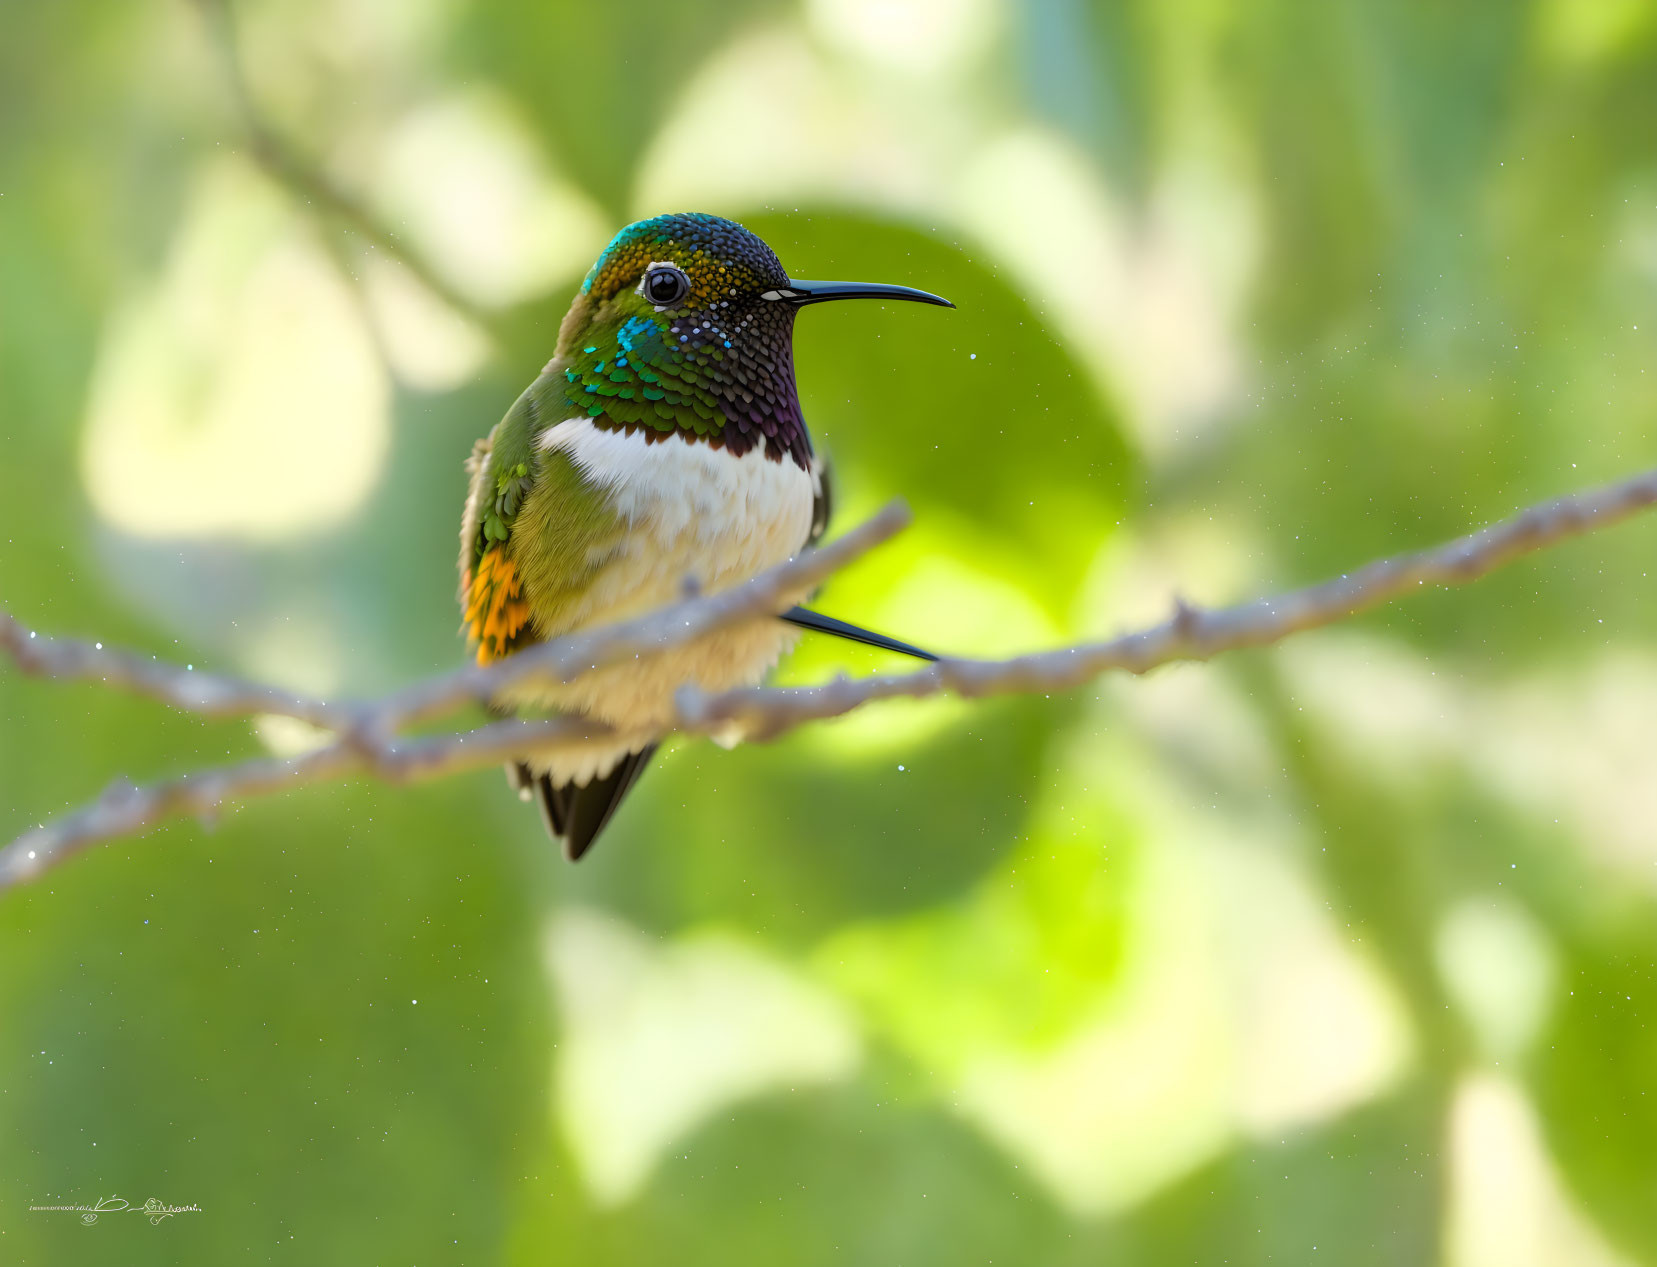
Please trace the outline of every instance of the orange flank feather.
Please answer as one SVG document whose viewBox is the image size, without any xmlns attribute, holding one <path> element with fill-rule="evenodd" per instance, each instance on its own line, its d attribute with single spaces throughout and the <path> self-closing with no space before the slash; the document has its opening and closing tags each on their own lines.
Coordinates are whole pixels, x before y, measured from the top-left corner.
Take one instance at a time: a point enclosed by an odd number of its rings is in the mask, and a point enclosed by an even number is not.
<svg viewBox="0 0 1657 1267">
<path fill-rule="evenodd" d="M 468 601 L 464 619 L 470 638 L 478 644 L 477 659 L 480 664 L 487 664 L 514 651 L 517 637 L 529 620 L 530 607 L 522 598 L 522 580 L 515 565 L 501 546 L 494 546 L 484 553 L 467 580 Z"/>
</svg>

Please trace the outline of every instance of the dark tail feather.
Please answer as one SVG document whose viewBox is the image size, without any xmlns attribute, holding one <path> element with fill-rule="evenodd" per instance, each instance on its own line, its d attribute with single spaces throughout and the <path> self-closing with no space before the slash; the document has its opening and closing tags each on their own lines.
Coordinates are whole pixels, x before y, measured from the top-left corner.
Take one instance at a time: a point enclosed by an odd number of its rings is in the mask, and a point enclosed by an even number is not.
<svg viewBox="0 0 1657 1267">
<path fill-rule="evenodd" d="M 556 840 L 563 840 L 569 815 L 569 791 L 573 785 L 554 785 L 548 775 L 544 774 L 536 777 L 532 787 L 532 793 L 537 801 L 543 825 L 550 836 Z"/>
<path fill-rule="evenodd" d="M 610 820 L 622 800 L 641 775 L 658 747 L 654 744 L 623 758 L 608 774 L 581 786 L 573 783 L 554 784 L 548 774 L 536 777 L 535 792 L 549 836 L 563 841 L 566 857 L 571 861 L 579 860 L 589 849 Z"/>
<path fill-rule="evenodd" d="M 782 614 L 781 619 L 803 629 L 828 634 L 852 641 L 884 649 L 927 661 L 937 661 L 938 656 L 915 646 L 801 607 L 797 606 Z"/>
</svg>

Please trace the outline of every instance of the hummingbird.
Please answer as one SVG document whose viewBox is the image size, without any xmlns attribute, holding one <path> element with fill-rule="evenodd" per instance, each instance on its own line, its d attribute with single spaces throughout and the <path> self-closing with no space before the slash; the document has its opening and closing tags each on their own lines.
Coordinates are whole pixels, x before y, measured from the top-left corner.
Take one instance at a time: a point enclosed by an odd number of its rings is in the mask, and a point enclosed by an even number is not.
<svg viewBox="0 0 1657 1267">
<path fill-rule="evenodd" d="M 469 487 L 461 525 L 460 596 L 466 634 L 484 665 L 537 642 L 649 612 L 683 597 L 688 583 L 706 594 L 735 586 L 799 553 L 825 532 L 832 500 L 826 472 L 806 428 L 795 378 L 792 342 L 795 315 L 809 304 L 856 299 L 913 301 L 953 308 L 947 299 L 902 285 L 792 280 L 766 242 L 734 221 L 703 213 L 659 215 L 624 227 L 598 256 L 562 321 L 552 358 L 468 458 Z M 575 755 L 551 755 L 508 766 L 508 780 L 523 799 L 538 802 L 544 824 L 572 861 L 586 853 L 651 760 L 683 684 L 714 692 L 759 683 L 806 628 L 931 660 L 927 651 L 796 606 L 779 618 L 753 622 L 648 658 L 602 669 L 565 684 L 542 681 L 513 689 L 495 704 L 498 712 L 548 708 L 601 721 L 617 732 L 616 742 Z"/>
</svg>

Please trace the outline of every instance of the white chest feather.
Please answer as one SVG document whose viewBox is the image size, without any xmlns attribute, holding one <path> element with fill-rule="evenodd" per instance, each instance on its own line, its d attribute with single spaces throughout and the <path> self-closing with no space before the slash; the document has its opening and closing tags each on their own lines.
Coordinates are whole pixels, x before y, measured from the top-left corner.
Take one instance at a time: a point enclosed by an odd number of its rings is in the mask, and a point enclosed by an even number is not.
<svg viewBox="0 0 1657 1267">
<path fill-rule="evenodd" d="M 722 448 L 672 435 L 650 443 L 641 433 L 599 429 L 587 418 L 559 422 L 540 437 L 540 448 L 567 453 L 587 480 L 606 492 L 611 508 L 628 523 L 638 565 L 632 583 L 653 590 L 647 574 L 660 572 L 667 598 L 676 597 L 687 574 L 710 590 L 734 584 L 793 555 L 806 543 L 819 478 L 790 460 L 773 461 L 756 448 L 739 457 Z"/>
<path fill-rule="evenodd" d="M 648 611 L 681 598 L 687 576 L 711 593 L 737 584 L 799 552 L 809 536 L 819 477 L 790 460 L 772 461 L 756 448 L 738 458 L 722 448 L 673 436 L 649 443 L 641 434 L 595 428 L 587 418 L 562 421 L 541 435 L 541 449 L 566 453 L 587 481 L 605 492 L 609 507 L 626 525 L 622 539 L 586 592 L 572 625 L 584 628 Z M 518 701 L 579 710 L 621 726 L 654 724 L 671 716 L 673 691 L 687 682 L 714 691 L 759 681 L 793 641 L 794 632 L 780 621 L 767 619 L 714 636 L 668 654 L 591 675 L 568 687 L 540 691 Z M 609 759 L 553 770 L 561 777 L 583 779 L 608 767 Z"/>
</svg>

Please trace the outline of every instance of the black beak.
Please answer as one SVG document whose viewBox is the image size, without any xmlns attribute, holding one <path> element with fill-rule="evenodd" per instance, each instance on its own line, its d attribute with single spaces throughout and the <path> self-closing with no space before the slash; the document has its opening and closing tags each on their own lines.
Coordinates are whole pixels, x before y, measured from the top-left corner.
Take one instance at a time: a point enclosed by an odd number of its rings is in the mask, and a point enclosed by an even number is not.
<svg viewBox="0 0 1657 1267">
<path fill-rule="evenodd" d="M 953 308 L 954 304 L 940 296 L 909 287 L 877 283 L 791 280 L 786 288 L 766 292 L 763 298 L 788 302 L 795 307 L 834 300 L 855 299 L 897 300 L 918 302 Z"/>
</svg>

